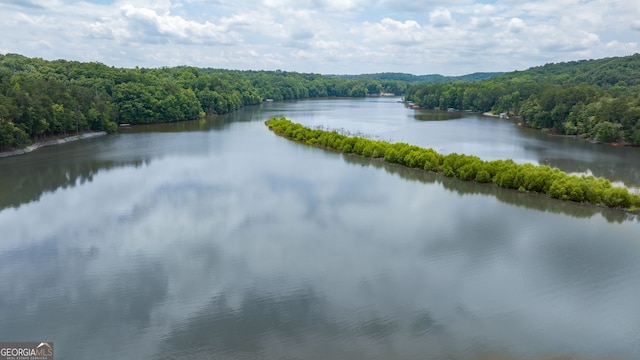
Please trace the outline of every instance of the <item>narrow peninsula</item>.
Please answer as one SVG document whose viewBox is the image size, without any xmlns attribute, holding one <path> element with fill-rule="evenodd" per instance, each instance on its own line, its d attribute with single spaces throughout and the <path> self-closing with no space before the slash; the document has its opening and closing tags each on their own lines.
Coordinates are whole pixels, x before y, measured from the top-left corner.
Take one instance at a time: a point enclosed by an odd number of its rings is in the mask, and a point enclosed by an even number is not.
<svg viewBox="0 0 640 360">
<path fill-rule="evenodd" d="M 557 199 L 604 206 L 636 213 L 640 211 L 640 195 L 632 194 L 625 188 L 613 186 L 609 180 L 584 175 L 580 176 L 567 174 L 558 169 L 543 165 L 538 166 L 531 164 L 518 164 L 511 160 L 484 161 L 475 156 L 454 153 L 446 155 L 440 154 L 430 148 L 426 149 L 400 142 L 394 143 L 346 135 L 334 130 L 312 129 L 291 121 L 283 117 L 277 118 L 273 117 L 265 122 L 268 128 L 276 134 L 304 144 L 336 150 L 345 153 L 350 153 L 372 158 L 380 158 L 387 162 L 401 165 L 412 168 L 441 173 L 448 177 L 455 177 L 465 181 L 475 181 L 479 183 L 492 183 L 504 188 L 546 195 Z"/>
</svg>

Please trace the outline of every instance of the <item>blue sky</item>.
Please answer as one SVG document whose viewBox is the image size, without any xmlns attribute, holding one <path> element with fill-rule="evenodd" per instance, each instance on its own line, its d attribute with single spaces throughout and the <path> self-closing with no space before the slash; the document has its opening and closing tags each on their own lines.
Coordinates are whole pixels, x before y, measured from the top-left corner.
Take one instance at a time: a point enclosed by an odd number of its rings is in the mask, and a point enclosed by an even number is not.
<svg viewBox="0 0 640 360">
<path fill-rule="evenodd" d="M 628 55 L 640 52 L 640 7 L 635 0 L 546 0 L 522 2 L 515 0 L 454 0 L 446 1 L 420 0 L 235 0 L 0 0 L 0 12 L 4 20 L 0 23 L 0 53 L 15 53 L 52 60 L 60 58 L 83 61 L 96 61 L 119 67 L 154 67 L 184 65 L 232 69 L 281 70 L 330 74 L 351 74 L 381 72 L 457 75 L 480 71 L 512 71 L 552 62 Z"/>
</svg>

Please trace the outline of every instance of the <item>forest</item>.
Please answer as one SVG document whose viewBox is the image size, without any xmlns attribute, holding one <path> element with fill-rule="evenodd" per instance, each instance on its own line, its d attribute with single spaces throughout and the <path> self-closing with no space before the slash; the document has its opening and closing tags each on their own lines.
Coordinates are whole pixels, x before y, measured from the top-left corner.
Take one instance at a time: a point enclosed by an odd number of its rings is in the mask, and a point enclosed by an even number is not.
<svg viewBox="0 0 640 360">
<path fill-rule="evenodd" d="M 640 53 L 630 56 L 549 64 L 522 71 L 509 72 L 489 79 L 473 82 L 463 82 L 410 86 L 404 98 L 426 109 L 447 109 L 470 110 L 480 112 L 506 113 L 518 117 L 523 125 L 557 134 L 578 136 L 600 142 L 640 145 Z"/>
<path fill-rule="evenodd" d="M 632 56 L 551 64 L 508 73 L 478 73 L 457 77 L 393 73 L 335 76 L 279 71 L 243 71 L 182 66 L 169 68 L 117 68 L 99 63 L 61 60 L 50 61 L 13 54 L 0 55 L 0 151 L 23 147 L 39 139 L 93 130 L 115 132 L 120 124 L 138 124 L 192 120 L 206 115 L 223 114 L 270 99 L 274 101 L 318 97 L 360 97 L 384 93 L 405 94 L 405 99 L 427 109 L 455 109 L 509 114 L 518 117 L 523 125 L 558 134 L 573 135 L 601 142 L 640 145 L 640 53 Z"/>
<path fill-rule="evenodd" d="M 599 205 L 636 212 L 640 209 L 640 195 L 630 194 L 626 188 L 615 187 L 606 179 L 583 175 L 569 175 L 556 168 L 526 164 L 518 164 L 510 160 L 484 161 L 475 156 L 454 153 L 446 155 L 439 154 L 431 148 L 427 149 L 399 142 L 393 143 L 345 134 L 336 130 L 312 129 L 283 118 L 270 118 L 265 123 L 271 131 L 281 136 L 309 145 L 336 150 L 346 154 L 355 154 L 366 157 L 382 159 L 387 162 L 401 165 L 412 168 L 441 173 L 448 177 L 455 177 L 465 181 L 474 181 L 480 183 L 493 183 L 500 187 L 531 193 L 544 194 L 557 199 Z"/>
<path fill-rule="evenodd" d="M 94 62 L 81 62 L 61 60 L 50 61 L 13 54 L 0 55 L 0 151 L 23 147 L 33 141 L 53 136 L 65 136 L 69 134 L 92 130 L 115 132 L 119 124 L 140 124 L 192 120 L 208 114 L 223 114 L 270 99 L 274 101 L 315 97 L 360 97 L 388 92 L 403 94 L 407 87 L 406 83 L 394 80 L 360 79 L 345 79 L 320 75 L 281 71 L 239 71 L 219 69 L 186 67 L 160 68 L 117 68 Z"/>
</svg>

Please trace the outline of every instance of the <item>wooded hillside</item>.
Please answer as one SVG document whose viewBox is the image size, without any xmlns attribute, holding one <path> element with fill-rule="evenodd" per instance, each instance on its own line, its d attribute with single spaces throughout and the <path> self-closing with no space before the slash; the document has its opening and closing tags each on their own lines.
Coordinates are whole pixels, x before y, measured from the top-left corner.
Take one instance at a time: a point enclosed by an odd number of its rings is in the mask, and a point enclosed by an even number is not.
<svg viewBox="0 0 640 360">
<path fill-rule="evenodd" d="M 640 145 L 640 53 L 631 56 L 550 64 L 521 71 L 511 72 L 486 80 L 475 82 L 412 86 L 407 90 L 406 99 L 428 109 L 444 109 L 451 108 L 483 112 L 504 113 L 520 116 L 522 123 L 532 127 L 569 135 L 578 135 L 604 142 L 620 142 Z"/>
<path fill-rule="evenodd" d="M 178 121 L 195 119 L 206 114 L 222 114 L 231 112 L 248 105 L 257 104 L 267 99 L 279 100 L 334 96 L 359 97 L 382 92 L 404 92 L 406 84 L 395 81 L 383 81 L 372 79 L 344 79 L 320 75 L 280 71 L 238 71 L 206 68 L 182 67 L 151 69 L 140 68 L 130 69 L 110 67 L 99 63 L 86 63 L 62 60 L 50 61 L 13 54 L 0 55 L 0 151 L 21 147 L 42 137 L 62 135 L 89 130 L 116 131 L 118 123 L 135 124 Z"/>
</svg>

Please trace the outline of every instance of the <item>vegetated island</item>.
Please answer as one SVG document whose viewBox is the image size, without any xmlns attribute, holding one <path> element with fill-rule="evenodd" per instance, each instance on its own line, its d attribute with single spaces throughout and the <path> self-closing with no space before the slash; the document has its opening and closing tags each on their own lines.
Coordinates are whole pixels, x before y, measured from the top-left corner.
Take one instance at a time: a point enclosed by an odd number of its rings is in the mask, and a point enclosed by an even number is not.
<svg viewBox="0 0 640 360">
<path fill-rule="evenodd" d="M 283 117 L 278 118 L 274 117 L 265 122 L 266 126 L 276 134 L 304 144 L 336 150 L 343 153 L 360 155 L 366 157 L 382 159 L 387 162 L 401 165 L 412 168 L 441 173 L 448 177 L 455 177 L 465 181 L 475 181 L 479 183 L 493 183 L 503 188 L 546 195 L 558 199 L 609 207 L 635 213 L 640 212 L 640 195 L 632 194 L 625 188 L 613 186 L 609 180 L 584 175 L 580 176 L 567 174 L 558 169 L 543 165 L 538 166 L 531 164 L 518 164 L 511 160 L 484 161 L 475 156 L 454 153 L 446 155 L 439 154 L 431 148 L 427 149 L 401 142 L 393 143 L 342 134 L 336 130 L 312 129 L 291 121 Z"/>
</svg>

